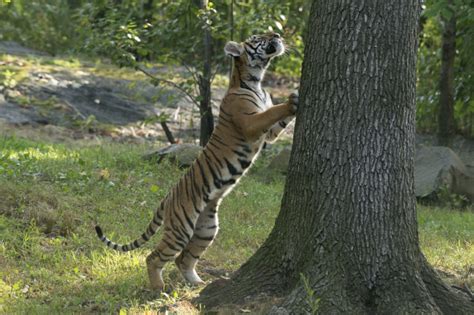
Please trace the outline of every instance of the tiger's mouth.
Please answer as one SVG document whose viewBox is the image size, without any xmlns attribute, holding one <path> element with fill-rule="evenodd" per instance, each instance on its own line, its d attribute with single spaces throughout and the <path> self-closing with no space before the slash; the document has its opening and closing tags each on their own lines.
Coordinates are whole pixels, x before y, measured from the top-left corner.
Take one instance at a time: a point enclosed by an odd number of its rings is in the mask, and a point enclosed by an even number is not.
<svg viewBox="0 0 474 315">
<path fill-rule="evenodd" d="M 265 48 L 265 53 L 268 54 L 272 54 L 276 52 L 277 50 L 273 43 L 270 43 L 266 49 Z"/>
<path fill-rule="evenodd" d="M 284 45 L 280 39 L 276 38 L 274 38 L 274 39 L 270 41 L 265 49 L 265 54 L 269 57 L 273 57 L 278 56 L 284 53 L 285 49 Z"/>
</svg>

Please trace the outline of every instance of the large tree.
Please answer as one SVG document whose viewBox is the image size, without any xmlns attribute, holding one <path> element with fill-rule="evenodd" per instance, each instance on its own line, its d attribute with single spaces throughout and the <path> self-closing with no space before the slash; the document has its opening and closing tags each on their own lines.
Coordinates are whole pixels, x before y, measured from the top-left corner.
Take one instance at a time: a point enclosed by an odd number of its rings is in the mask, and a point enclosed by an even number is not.
<svg viewBox="0 0 474 315">
<path fill-rule="evenodd" d="M 444 284 L 426 261 L 419 247 L 414 191 L 415 71 L 420 3 L 414 0 L 386 1 L 319 0 L 313 2 L 307 28 L 307 37 L 293 149 L 280 213 L 271 234 L 255 255 L 228 280 L 218 280 L 204 289 L 198 301 L 209 306 L 243 301 L 246 297 L 264 293 L 281 296 L 283 308 L 291 313 L 299 314 L 312 311 L 315 296 L 320 299 L 318 308 L 321 314 L 342 313 L 361 314 L 474 313 L 473 305 Z"/>
</svg>

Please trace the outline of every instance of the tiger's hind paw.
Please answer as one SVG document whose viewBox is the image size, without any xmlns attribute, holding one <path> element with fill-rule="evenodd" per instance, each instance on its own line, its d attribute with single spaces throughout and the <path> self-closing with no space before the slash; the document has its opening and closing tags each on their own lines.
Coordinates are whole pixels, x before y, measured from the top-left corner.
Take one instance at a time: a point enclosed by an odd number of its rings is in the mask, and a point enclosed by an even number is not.
<svg viewBox="0 0 474 315">
<path fill-rule="evenodd" d="M 194 269 L 190 270 L 182 270 L 181 272 L 186 281 L 193 285 L 201 285 L 205 283 L 199 276 Z"/>
</svg>

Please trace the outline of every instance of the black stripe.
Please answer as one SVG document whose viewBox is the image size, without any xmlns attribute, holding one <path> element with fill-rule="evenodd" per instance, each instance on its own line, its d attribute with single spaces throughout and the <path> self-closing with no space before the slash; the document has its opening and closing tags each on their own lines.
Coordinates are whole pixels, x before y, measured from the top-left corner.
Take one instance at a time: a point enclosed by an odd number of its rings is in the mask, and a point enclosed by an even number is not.
<svg viewBox="0 0 474 315">
<path fill-rule="evenodd" d="M 158 251 L 155 252 L 158 253 L 159 256 L 169 257 L 173 257 L 176 255 L 174 254 L 168 254 L 162 253 Z"/>
<path fill-rule="evenodd" d="M 192 230 L 194 230 L 194 224 L 190 217 L 188 215 L 183 205 L 181 205 L 181 206 L 183 210 L 184 215 L 188 223 Z"/>
<path fill-rule="evenodd" d="M 251 153 L 252 151 L 248 145 L 244 144 L 242 146 L 243 151 L 248 152 L 246 153 Z"/>
<path fill-rule="evenodd" d="M 221 112 L 228 116 L 232 117 L 232 115 L 231 115 L 227 112 L 225 111 L 223 107 L 221 107 L 220 110 Z"/>
<path fill-rule="evenodd" d="M 193 204 L 193 207 L 197 208 L 196 207 L 196 201 L 197 199 L 196 195 L 197 189 L 195 192 L 195 187 L 194 182 L 195 184 L 194 171 L 194 167 L 193 167 L 190 173 L 190 180 L 191 182 L 189 186 L 190 186 L 191 196 L 191 200 Z"/>
<path fill-rule="evenodd" d="M 230 185 L 235 184 L 236 180 L 235 182 L 235 179 L 232 179 L 232 178 L 228 180 L 221 180 L 221 183 L 224 185 Z"/>
<path fill-rule="evenodd" d="M 154 235 L 156 231 L 154 231 L 151 225 L 149 225 L 146 231 L 146 233 L 150 235 L 150 236 Z"/>
<path fill-rule="evenodd" d="M 233 150 L 234 153 L 240 157 L 247 157 L 247 154 L 241 152 L 237 150 Z"/>
<path fill-rule="evenodd" d="M 232 124 L 232 121 L 228 119 L 221 115 L 219 118 L 221 119 L 221 124 L 222 122 L 223 121 L 224 121 L 230 124 Z"/>
<path fill-rule="evenodd" d="M 163 221 L 163 218 L 157 210 L 155 213 L 155 215 L 159 220 Z"/>
<path fill-rule="evenodd" d="M 111 242 L 109 239 L 106 244 L 107 244 L 108 247 L 110 247 Z"/>
<path fill-rule="evenodd" d="M 174 217 L 176 217 L 180 224 L 180 226 L 185 227 L 185 223 L 184 222 L 181 218 L 176 211 L 173 211 Z M 169 220 L 172 222 L 173 227 L 176 229 L 178 228 L 172 221 L 173 220 Z M 171 216 L 171 219 L 173 219 L 173 216 Z"/>
<path fill-rule="evenodd" d="M 180 248 L 176 248 L 175 246 L 165 239 L 163 237 L 162 241 L 167 244 L 167 246 L 171 249 L 176 251 L 180 251 Z"/>
<path fill-rule="evenodd" d="M 146 241 L 150 240 L 149 239 L 149 237 L 145 234 L 147 233 L 143 233 L 141 237 Z"/>
<path fill-rule="evenodd" d="M 182 247 L 184 247 L 186 246 L 186 242 L 188 239 L 185 240 L 182 234 L 182 232 L 181 230 L 177 231 L 176 230 L 172 230 L 171 232 L 175 237 L 175 242 Z"/>
<path fill-rule="evenodd" d="M 179 228 L 179 232 L 180 234 L 184 234 L 184 237 L 185 235 L 187 241 L 189 241 L 191 239 L 191 235 L 189 234 L 185 228 L 186 227 L 181 227 L 183 228 Z M 182 235 L 181 237 L 183 237 Z"/>
<path fill-rule="evenodd" d="M 190 186 L 190 184 L 189 186 L 186 182 L 184 183 L 186 195 L 188 199 L 191 197 L 189 190 Z M 185 181 L 187 181 L 188 177 L 186 177 Z"/>
<path fill-rule="evenodd" d="M 285 121 L 280 121 L 279 124 L 281 127 L 286 128 L 287 124 Z"/>
<path fill-rule="evenodd" d="M 229 171 L 232 176 L 239 175 L 243 174 L 237 170 L 232 163 L 230 163 L 225 157 L 224 159 L 227 165 L 227 167 Z"/>
<path fill-rule="evenodd" d="M 129 247 L 128 244 L 123 246 L 122 247 L 122 251 L 129 251 Z"/>
<path fill-rule="evenodd" d="M 186 248 L 185 253 L 188 254 L 195 259 L 199 259 L 200 257 L 201 256 L 196 256 L 190 252 L 191 251 L 187 249 Z"/>
<path fill-rule="evenodd" d="M 240 97 L 244 96 L 253 97 L 253 95 L 249 93 L 243 93 L 233 92 L 235 93 L 230 93 L 227 95 L 236 95 Z"/>
<path fill-rule="evenodd" d="M 264 99 L 255 91 L 251 88 L 250 88 L 246 82 L 241 79 L 240 82 L 240 88 L 246 89 L 252 91 L 259 99 L 263 101 Z"/>
<path fill-rule="evenodd" d="M 238 159 L 239 162 L 242 168 L 245 169 L 251 164 L 251 162 L 246 160 L 240 159 Z"/>
<path fill-rule="evenodd" d="M 219 126 L 215 128 L 221 127 L 232 128 L 232 126 L 228 123 L 230 122 L 226 121 L 221 117 L 221 119 L 219 121 Z"/>
<path fill-rule="evenodd" d="M 214 238 L 214 236 L 206 237 L 202 237 L 196 234 L 193 235 L 198 239 L 208 241 L 212 241 Z"/>
<path fill-rule="evenodd" d="M 242 99 L 250 102 L 257 107 L 257 108 L 262 109 L 260 105 L 256 104 L 258 103 L 254 101 L 254 100 L 242 97 Z"/>
<path fill-rule="evenodd" d="M 200 188 L 196 180 L 194 180 L 192 184 L 193 184 L 193 186 L 195 189 L 196 194 L 200 192 Z M 198 200 L 196 196 L 196 201 Z"/>
<path fill-rule="evenodd" d="M 209 170 L 210 170 L 214 185 L 215 186 L 218 188 L 220 188 L 222 186 L 220 182 L 220 178 L 217 175 L 215 171 L 209 162 L 209 159 L 205 159 L 205 161 Z"/>
<path fill-rule="evenodd" d="M 156 216 L 154 216 L 152 222 L 156 225 L 160 226 L 161 224 L 161 222 L 157 221 L 156 220 Z"/>
<path fill-rule="evenodd" d="M 207 210 L 213 213 L 217 213 L 217 212 L 216 208 L 210 208 Z"/>
<path fill-rule="evenodd" d="M 212 140 L 214 138 L 211 138 L 211 139 L 208 143 L 207 145 L 209 146 L 213 146 L 214 147 L 218 150 L 219 150 L 220 152 L 221 148 L 215 144 Z"/>
<path fill-rule="evenodd" d="M 214 136 L 212 140 L 214 140 L 221 144 L 222 145 L 226 147 L 228 146 L 227 144 L 220 140 L 218 136 L 215 134 L 214 135 Z M 210 142 L 212 142 L 211 140 Z"/>
<path fill-rule="evenodd" d="M 158 256 L 162 262 L 166 262 L 171 260 L 173 259 L 175 255 L 167 255 L 158 251 L 156 251 L 156 256 Z"/>
<path fill-rule="evenodd" d="M 223 165 L 219 158 L 216 155 L 213 151 L 209 149 L 210 150 L 205 150 L 204 153 L 209 152 L 211 153 L 214 158 L 221 168 L 223 167 Z M 221 177 L 222 175 L 220 171 L 218 167 L 217 169 L 218 173 L 219 173 Z"/>
<path fill-rule="evenodd" d="M 218 227 L 215 225 L 207 227 L 207 229 L 214 229 Z"/>
<path fill-rule="evenodd" d="M 118 244 L 114 244 L 113 249 L 116 250 L 118 249 Z"/>
<path fill-rule="evenodd" d="M 200 171 L 201 175 L 204 185 L 207 189 L 208 192 L 210 192 L 210 186 L 206 176 L 203 168 L 198 158 L 196 161 L 196 162 Z"/>
<path fill-rule="evenodd" d="M 184 226 L 183 228 L 183 224 L 180 218 L 178 216 L 178 218 L 181 223 L 181 225 L 179 226 L 175 225 L 173 221 L 174 220 L 170 220 L 171 226 L 173 228 L 171 228 L 166 231 L 170 231 L 175 237 L 179 238 L 183 238 L 183 234 L 189 240 L 190 237 L 185 228 Z"/>
<path fill-rule="evenodd" d="M 253 115 L 259 113 L 255 111 L 251 112 L 245 112 L 242 114 L 249 115 Z"/>
<path fill-rule="evenodd" d="M 248 79 L 246 80 L 253 82 L 259 82 L 260 80 L 261 79 L 253 75 L 249 74 L 248 77 Z"/>
<path fill-rule="evenodd" d="M 138 240 L 135 240 L 133 243 L 134 247 L 136 248 L 140 247 L 139 242 L 138 244 Z"/>
<path fill-rule="evenodd" d="M 241 142 L 246 143 L 246 140 L 244 138 L 237 136 L 233 134 L 232 137 L 237 140 Z"/>
</svg>

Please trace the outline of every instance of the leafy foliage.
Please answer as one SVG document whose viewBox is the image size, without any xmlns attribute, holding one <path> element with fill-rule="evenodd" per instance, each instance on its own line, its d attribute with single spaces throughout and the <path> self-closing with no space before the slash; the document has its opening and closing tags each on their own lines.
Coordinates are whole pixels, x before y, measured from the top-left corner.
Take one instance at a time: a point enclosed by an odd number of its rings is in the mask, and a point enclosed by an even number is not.
<svg viewBox="0 0 474 315">
<path fill-rule="evenodd" d="M 417 111 L 417 126 L 419 131 L 428 132 L 436 132 L 439 100 L 439 82 L 441 62 L 441 35 L 443 27 L 443 19 L 450 18 L 454 13 L 456 16 L 456 48 L 454 89 L 455 109 L 454 116 L 458 132 L 470 136 L 474 136 L 474 58 L 472 54 L 474 47 L 474 8 L 471 0 L 454 0 L 452 6 L 445 0 L 427 0 L 425 9 L 421 20 L 422 30 L 419 49 L 418 60 Z"/>
<path fill-rule="evenodd" d="M 272 69 L 278 74 L 298 78 L 300 74 L 304 43 L 304 28 L 311 1 L 305 0 L 288 1 L 274 0 L 261 1 L 255 0 L 240 0 L 210 1 L 207 9 L 200 9 L 199 1 L 143 0 L 100 0 L 96 1 L 74 0 L 16 0 L 0 2 L 0 40 L 13 40 L 55 54 L 71 51 L 78 51 L 94 56 L 105 56 L 120 66 L 135 67 L 140 66 L 159 79 L 154 83 L 171 85 L 170 81 L 197 104 L 201 100 L 198 83 L 203 65 L 202 50 L 203 52 L 202 29 L 207 28 L 211 30 L 213 72 L 225 73 L 229 68 L 229 62 L 221 51 L 226 40 L 242 41 L 252 33 L 272 30 L 282 33 L 290 48 L 288 57 L 277 59 Z M 474 33 L 474 8 L 471 0 L 454 0 L 451 6 L 447 0 L 425 0 L 421 26 L 418 66 L 417 103 L 417 127 L 420 132 L 436 132 L 439 100 L 439 85 L 441 57 L 441 35 L 443 27 L 443 19 L 456 15 L 457 25 L 455 71 L 455 120 L 458 133 L 470 136 L 474 135 Z M 187 68 L 188 73 L 157 73 L 152 70 L 155 63 L 165 63 L 171 66 Z M 11 73 L 4 73 L 7 84 L 12 85 Z"/>
</svg>

